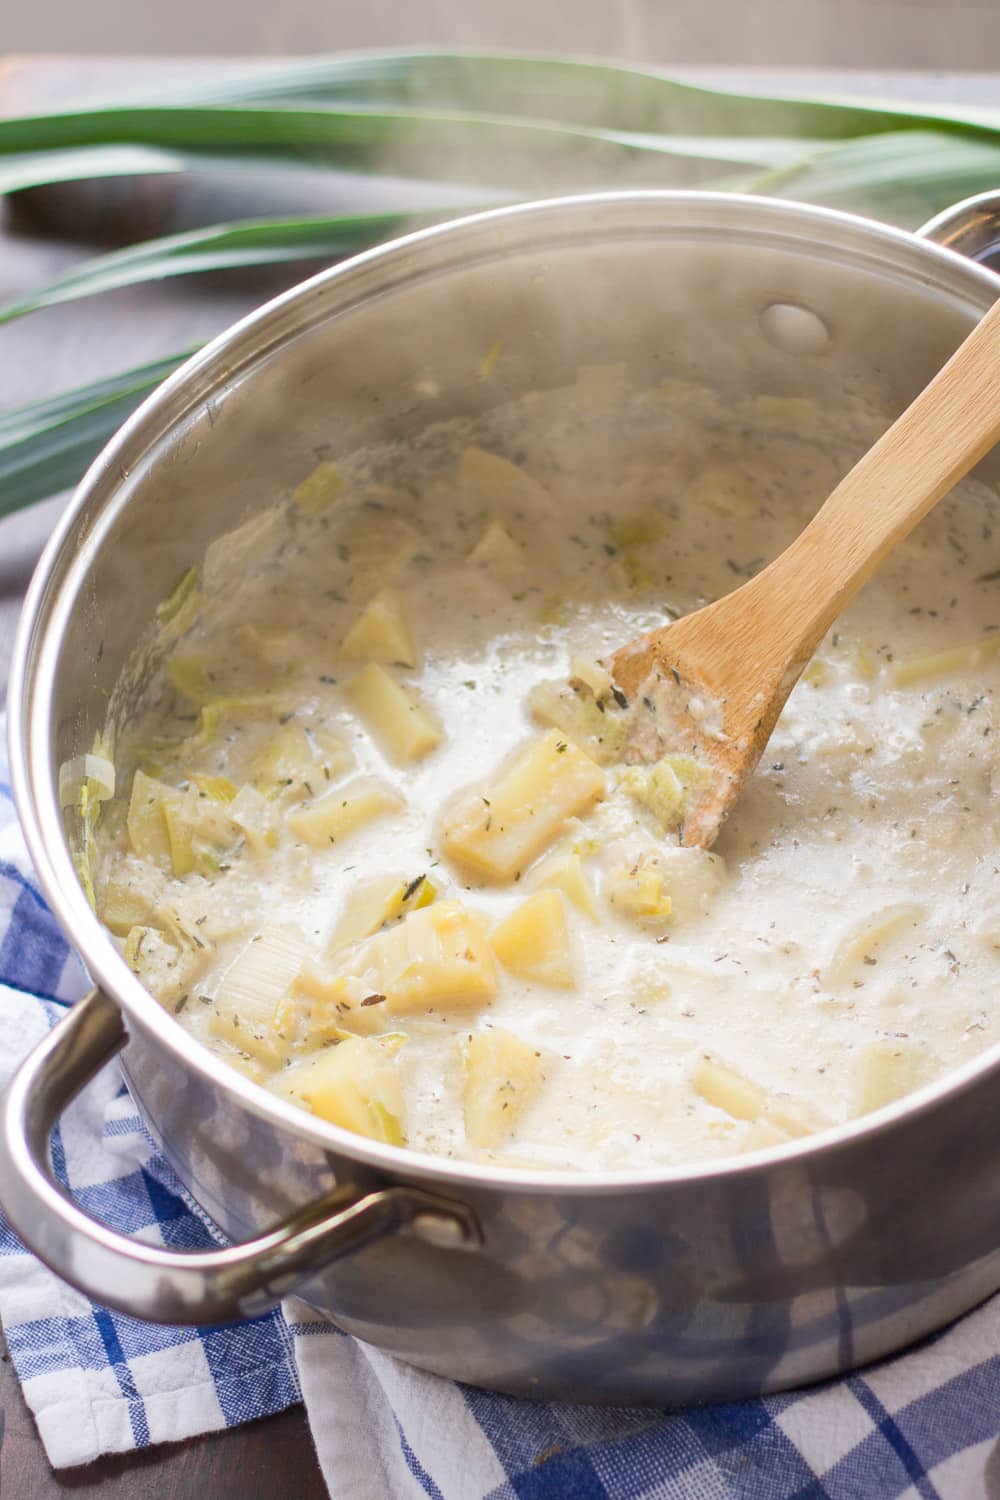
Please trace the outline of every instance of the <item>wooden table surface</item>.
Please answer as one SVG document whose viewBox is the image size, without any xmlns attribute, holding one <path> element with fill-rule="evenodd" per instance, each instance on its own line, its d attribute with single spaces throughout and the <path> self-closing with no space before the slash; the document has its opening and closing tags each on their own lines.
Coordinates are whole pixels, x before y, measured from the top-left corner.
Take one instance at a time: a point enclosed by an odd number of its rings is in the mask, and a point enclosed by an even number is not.
<svg viewBox="0 0 1000 1500">
<path fill-rule="evenodd" d="M 70 1494 L 120 1500 L 225 1500 L 272 1500 L 276 1491 L 288 1500 L 321 1500 L 326 1493 L 301 1407 L 245 1427 L 55 1473 L 49 1467 L 8 1358 L 0 1345 L 0 1500 L 49 1500 Z M 235 277 L 186 277 L 46 311 L 0 330 L 0 410 L 178 350 L 208 336 L 304 273 L 301 268 Z M 237 217 L 248 186 L 216 182 L 208 187 L 168 178 L 129 183 L 78 184 L 21 194 L 0 225 L 0 303 L 22 293 L 108 245 L 190 227 L 206 216 L 206 192 L 224 198 L 214 217 Z M 0 60 L 0 114 L 42 110 L 133 91 L 146 79 L 158 82 L 225 65 L 198 61 L 39 58 Z M 1000 97 L 1000 75 L 979 73 L 949 75 L 793 72 L 681 69 L 677 71 L 700 81 L 806 91 L 852 92 L 926 100 L 995 103 Z M 0 523 L 0 705 L 2 701 L 13 619 L 35 556 L 59 505 L 53 501 L 15 523 Z M 336 211 L 337 180 L 324 189 L 326 211 Z M 357 179 L 350 188 L 357 203 Z"/>
</svg>

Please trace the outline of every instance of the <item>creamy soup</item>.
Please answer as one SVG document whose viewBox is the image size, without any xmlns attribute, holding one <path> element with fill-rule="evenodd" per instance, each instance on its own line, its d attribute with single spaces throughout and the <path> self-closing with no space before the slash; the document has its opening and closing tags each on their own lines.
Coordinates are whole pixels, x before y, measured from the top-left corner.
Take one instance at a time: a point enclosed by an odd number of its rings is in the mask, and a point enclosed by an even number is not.
<svg viewBox="0 0 1000 1500">
<path fill-rule="evenodd" d="M 712 853 L 679 847 L 678 830 L 703 769 L 681 754 L 648 766 L 623 763 L 627 706 L 600 663 L 629 638 L 736 587 L 789 543 L 873 434 L 863 412 L 831 417 L 804 400 L 760 396 L 733 402 L 681 381 L 632 392 L 618 367 L 582 370 L 575 388 L 534 394 L 483 419 L 432 426 L 420 441 L 324 461 L 269 510 L 212 544 L 159 609 L 155 668 L 140 717 L 64 769 L 63 801 L 82 812 L 80 869 L 129 964 L 182 1026 L 248 1077 L 317 1115 L 373 1138 L 466 1160 L 598 1170 L 680 1163 L 777 1145 L 882 1106 L 1000 1040 L 992 999 L 1000 968 L 993 777 L 1000 613 L 994 497 L 969 481 L 901 546 L 826 638 L 789 700 L 763 760 Z"/>
</svg>

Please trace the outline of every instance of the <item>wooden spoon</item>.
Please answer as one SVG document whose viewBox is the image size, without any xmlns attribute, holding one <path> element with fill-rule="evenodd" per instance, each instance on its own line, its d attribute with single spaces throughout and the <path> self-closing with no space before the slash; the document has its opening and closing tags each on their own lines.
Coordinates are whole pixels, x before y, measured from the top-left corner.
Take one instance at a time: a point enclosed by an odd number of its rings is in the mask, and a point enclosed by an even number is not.
<svg viewBox="0 0 1000 1500">
<path fill-rule="evenodd" d="M 650 761 L 672 749 L 689 753 L 708 768 L 712 776 L 679 830 L 682 845 L 710 847 L 762 754 L 787 697 L 827 629 L 887 555 L 952 487 L 1000 440 L 1000 305 L 998 301 L 924 390 L 833 491 L 809 525 L 779 557 L 748 582 L 720 600 L 620 648 L 607 665 L 633 709 L 625 758 Z"/>
</svg>

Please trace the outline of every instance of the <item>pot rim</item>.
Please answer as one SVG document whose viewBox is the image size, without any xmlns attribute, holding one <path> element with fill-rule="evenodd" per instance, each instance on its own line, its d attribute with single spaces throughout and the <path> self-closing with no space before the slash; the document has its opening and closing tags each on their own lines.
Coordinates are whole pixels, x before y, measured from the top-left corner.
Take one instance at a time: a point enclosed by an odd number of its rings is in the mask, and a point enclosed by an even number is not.
<svg viewBox="0 0 1000 1500">
<path fill-rule="evenodd" d="M 895 227 L 833 209 L 746 194 L 669 190 L 583 193 L 510 205 L 460 217 L 392 240 L 321 271 L 239 319 L 188 359 L 141 403 L 88 468 L 41 555 L 28 589 L 15 638 L 8 699 L 8 738 L 13 798 L 38 882 L 60 925 L 94 978 L 140 1029 L 246 1110 L 342 1158 L 352 1159 L 394 1177 L 417 1177 L 460 1188 L 489 1187 L 531 1193 L 602 1195 L 734 1178 L 856 1144 L 944 1104 L 972 1084 L 1000 1071 L 1000 1044 L 891 1105 L 809 1137 L 735 1157 L 619 1172 L 527 1169 L 461 1161 L 379 1143 L 309 1115 L 241 1075 L 186 1031 L 137 980 L 89 905 L 76 874 L 65 838 L 51 759 L 51 687 L 60 646 L 52 626 L 59 617 L 59 591 L 76 550 L 75 535 L 90 505 L 96 504 L 91 542 L 95 542 L 114 500 L 118 477 L 151 451 L 178 422 L 223 385 L 310 325 L 308 316 L 282 327 L 290 309 L 306 310 L 318 292 L 365 277 L 370 268 L 390 267 L 408 252 L 497 225 L 501 228 L 550 215 L 586 218 L 602 209 L 646 205 L 706 211 L 738 228 L 752 214 L 796 228 L 800 241 L 824 247 L 864 236 L 871 257 L 900 270 L 899 259 L 927 259 L 927 271 L 902 269 L 913 279 L 933 286 L 932 273 L 984 313 L 1000 292 L 1000 277 L 954 252 Z M 359 298 L 321 312 L 346 314 L 373 294 L 362 285 Z M 401 284 L 379 285 L 376 295 Z"/>
</svg>

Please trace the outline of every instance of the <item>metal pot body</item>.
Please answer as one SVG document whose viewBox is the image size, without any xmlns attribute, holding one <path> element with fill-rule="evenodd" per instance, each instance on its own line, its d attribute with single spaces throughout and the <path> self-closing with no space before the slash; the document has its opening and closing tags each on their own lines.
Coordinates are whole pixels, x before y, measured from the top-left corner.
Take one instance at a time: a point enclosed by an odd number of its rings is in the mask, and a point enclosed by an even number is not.
<svg viewBox="0 0 1000 1500">
<path fill-rule="evenodd" d="M 206 1054 L 142 990 L 94 919 L 75 881 L 57 809 L 55 768 L 90 742 L 156 602 L 210 541 L 300 479 L 312 453 L 327 457 L 572 379 L 579 364 L 625 360 L 637 382 L 675 376 L 742 390 L 811 395 L 831 408 L 856 395 L 897 411 L 924 385 L 1000 292 L 996 277 L 916 238 L 857 219 L 770 201 L 697 194 L 618 194 L 509 209 L 411 237 L 317 277 L 220 338 L 148 401 L 90 472 L 34 583 L 17 655 L 12 748 L 19 808 L 45 891 L 103 989 L 125 1013 L 125 1075 L 149 1127 L 196 1198 L 233 1239 L 244 1240 L 318 1198 L 398 1188 L 437 1195 L 476 1221 L 474 1250 L 442 1233 L 382 1233 L 327 1264 L 309 1263 L 298 1292 L 349 1331 L 419 1366 L 475 1384 L 536 1397 L 665 1404 L 745 1396 L 811 1381 L 884 1355 L 940 1326 L 1000 1286 L 1000 1058 L 991 1056 L 883 1113 L 808 1144 L 705 1169 L 595 1179 L 458 1166 L 371 1144 L 284 1107 Z M 93 1291 L 80 1236 L 56 1243 L 24 1205 L 9 1132 L 0 1150 L 0 1189 L 22 1234 L 69 1278 Z M 155 1317 L 165 1308 L 128 1290 L 108 1299 Z M 489 383 L 475 379 L 480 360 L 499 337 L 504 349 Z"/>
</svg>

